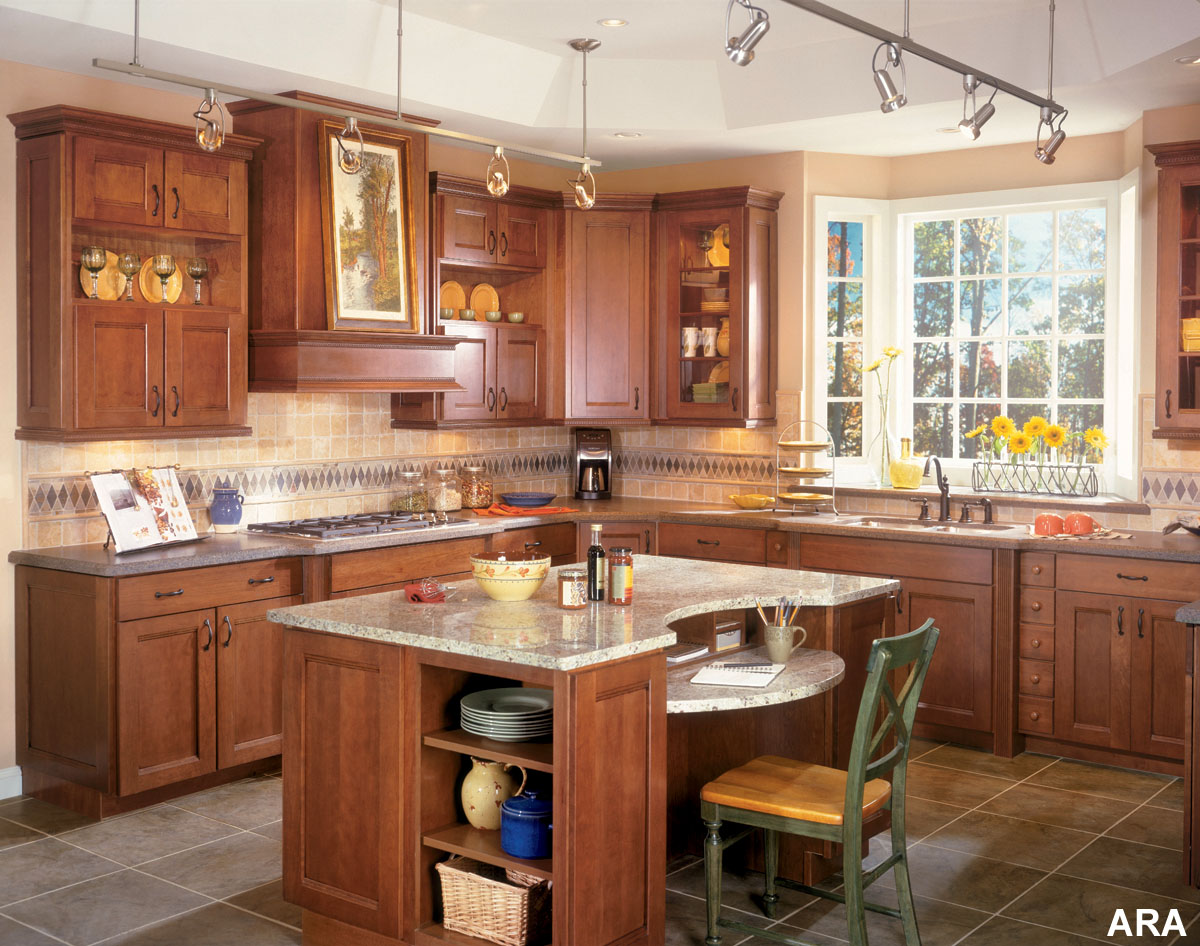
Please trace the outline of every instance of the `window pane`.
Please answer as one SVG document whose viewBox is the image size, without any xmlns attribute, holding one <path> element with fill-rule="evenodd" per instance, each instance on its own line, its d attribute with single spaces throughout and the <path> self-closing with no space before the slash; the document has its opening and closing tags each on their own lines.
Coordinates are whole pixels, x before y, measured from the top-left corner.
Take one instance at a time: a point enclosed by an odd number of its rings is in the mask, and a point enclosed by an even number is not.
<svg viewBox="0 0 1200 946">
<path fill-rule="evenodd" d="M 1075 404 L 1071 405 L 1060 405 L 1058 411 L 1058 423 L 1066 428 L 1071 433 L 1082 433 L 1092 426 L 1103 427 L 1104 419 L 1104 407 L 1100 404 Z"/>
<path fill-rule="evenodd" d="M 1041 403 L 1009 403 L 1008 408 L 1008 415 L 1014 422 L 1018 429 L 1022 428 L 1026 422 L 1036 415 L 1048 420 L 1052 416 L 1048 403 Z"/>
<path fill-rule="evenodd" d="M 1064 211 L 1059 213 L 1059 268 L 1065 270 L 1101 269 L 1105 264 L 1106 212 L 1101 208 Z"/>
<path fill-rule="evenodd" d="M 1013 398 L 1046 398 L 1050 396 L 1051 375 L 1049 343 L 1045 341 L 1013 341 L 1009 343 L 1008 364 L 1008 397 Z"/>
<path fill-rule="evenodd" d="M 913 449 L 919 454 L 949 457 L 953 455 L 951 407 L 950 403 L 919 403 L 913 405 Z"/>
<path fill-rule="evenodd" d="M 855 282 L 850 283 L 840 282 L 830 284 L 828 288 L 828 322 L 827 335 L 835 337 L 862 337 L 862 300 L 863 288 L 861 283 Z"/>
<path fill-rule="evenodd" d="M 913 227 L 913 275 L 917 277 L 948 276 L 953 272 L 953 231 L 954 224 L 952 220 L 918 222 Z"/>
<path fill-rule="evenodd" d="M 967 280 L 961 283 L 958 334 L 962 336 L 998 335 L 1001 331 L 1001 307 L 1000 280 Z"/>
<path fill-rule="evenodd" d="M 913 366 L 913 397 L 949 397 L 952 393 L 953 366 L 949 342 L 914 343 Z"/>
<path fill-rule="evenodd" d="M 836 448 L 837 456 L 862 456 L 862 402 L 829 402 L 827 411 L 830 434 Z"/>
<path fill-rule="evenodd" d="M 828 342 L 827 347 L 827 397 L 857 397 L 862 395 L 862 361 L 861 342 Z"/>
<path fill-rule="evenodd" d="M 1008 279 L 1009 307 L 1009 333 L 1015 335 L 1041 335 L 1050 333 L 1052 325 L 1051 315 L 1052 309 L 1052 280 L 1048 277 L 1021 277 Z"/>
<path fill-rule="evenodd" d="M 1018 214 L 1009 216 L 1009 231 L 1008 242 L 1009 262 L 1008 267 L 1010 272 L 1046 272 L 1053 268 L 1052 247 L 1053 213 Z"/>
<path fill-rule="evenodd" d="M 959 456 L 972 459 L 984 456 L 981 445 L 981 441 L 976 438 L 966 438 L 966 434 L 971 432 L 980 424 L 990 425 L 993 418 L 1000 414 L 998 404 L 986 404 L 964 403 L 959 407 Z"/>
<path fill-rule="evenodd" d="M 1104 389 L 1104 342 L 1101 338 L 1073 341 L 1060 341 L 1058 349 L 1058 396 L 1065 398 L 1103 398 Z"/>
<path fill-rule="evenodd" d="M 863 223 L 839 221 L 828 223 L 828 263 L 827 276 L 863 276 Z"/>
<path fill-rule="evenodd" d="M 966 275 L 996 273 L 1001 272 L 1003 226 L 1001 217 L 966 218 L 960 222 L 959 230 L 960 244 L 960 257 L 959 274 Z"/>
<path fill-rule="evenodd" d="M 951 317 L 953 306 L 953 282 L 935 282 L 914 284 L 914 332 L 917 337 L 931 337 L 948 336 L 951 332 Z"/>
<path fill-rule="evenodd" d="M 996 352 L 1003 350 L 1002 343 L 961 342 L 959 346 L 959 396 L 979 398 L 990 397 L 999 398 L 1001 394 L 1001 371 Z"/>
<path fill-rule="evenodd" d="M 1100 275 L 1088 276 L 1065 276 L 1060 279 L 1059 294 L 1059 331 L 1063 333 L 1080 334 L 1102 334 L 1105 330 L 1105 278 Z"/>
</svg>

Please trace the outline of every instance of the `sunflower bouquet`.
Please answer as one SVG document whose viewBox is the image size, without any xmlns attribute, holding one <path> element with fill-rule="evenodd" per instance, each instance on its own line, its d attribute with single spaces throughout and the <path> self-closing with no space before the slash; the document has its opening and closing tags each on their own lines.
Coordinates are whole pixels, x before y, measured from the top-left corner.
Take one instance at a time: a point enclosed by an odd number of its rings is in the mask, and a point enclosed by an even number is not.
<svg viewBox="0 0 1200 946">
<path fill-rule="evenodd" d="M 1010 463 L 1033 461 L 1043 463 L 1048 459 L 1063 463 L 1099 462 L 1109 441 L 1101 427 L 1094 426 L 1081 431 L 1071 432 L 1067 426 L 1048 422 L 1046 418 L 1034 415 L 1019 428 L 1011 418 L 1001 415 L 994 418 L 990 424 L 982 423 L 964 435 L 968 439 L 980 441 L 982 454 L 990 453 L 996 460 L 1006 457 Z"/>
</svg>

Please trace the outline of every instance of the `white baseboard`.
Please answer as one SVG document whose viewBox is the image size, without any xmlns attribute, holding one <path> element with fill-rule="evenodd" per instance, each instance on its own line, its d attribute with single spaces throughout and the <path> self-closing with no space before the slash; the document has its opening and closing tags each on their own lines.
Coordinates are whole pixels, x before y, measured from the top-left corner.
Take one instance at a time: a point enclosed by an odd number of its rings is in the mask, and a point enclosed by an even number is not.
<svg viewBox="0 0 1200 946">
<path fill-rule="evenodd" d="M 0 770 L 0 800 L 16 797 L 22 794 L 22 781 L 21 770 L 19 766 L 13 766 Z"/>
</svg>

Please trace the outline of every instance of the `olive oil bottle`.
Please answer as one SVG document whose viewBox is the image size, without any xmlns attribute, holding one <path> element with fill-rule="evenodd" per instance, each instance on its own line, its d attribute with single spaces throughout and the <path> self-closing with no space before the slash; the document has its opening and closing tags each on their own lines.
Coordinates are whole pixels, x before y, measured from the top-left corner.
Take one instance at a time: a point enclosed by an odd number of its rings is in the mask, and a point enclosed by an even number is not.
<svg viewBox="0 0 1200 946">
<path fill-rule="evenodd" d="M 605 552 L 601 542 L 602 524 L 591 524 L 591 543 L 587 552 L 587 596 L 590 601 L 605 601 L 605 575 L 606 569 Z"/>
</svg>

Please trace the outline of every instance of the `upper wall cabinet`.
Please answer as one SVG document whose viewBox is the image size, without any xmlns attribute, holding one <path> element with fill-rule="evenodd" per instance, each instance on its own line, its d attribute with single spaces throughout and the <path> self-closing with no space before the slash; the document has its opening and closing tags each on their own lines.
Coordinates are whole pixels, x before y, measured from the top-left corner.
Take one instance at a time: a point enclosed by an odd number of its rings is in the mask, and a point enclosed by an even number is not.
<svg viewBox="0 0 1200 946">
<path fill-rule="evenodd" d="M 443 175 L 441 179 L 441 192 L 434 191 L 437 204 L 435 220 L 440 226 L 440 257 L 444 260 L 536 268 L 544 267 L 547 253 L 547 210 L 543 207 L 523 205 L 490 197 L 469 196 L 458 192 L 468 182 L 460 181 L 453 183 Z"/>
<path fill-rule="evenodd" d="M 653 360 L 659 367 L 653 416 L 656 423 L 755 427 L 774 423 L 777 378 L 778 242 L 777 209 L 783 194 L 749 187 L 658 194 L 655 245 L 657 281 Z"/>
<path fill-rule="evenodd" d="M 1157 339 L 1155 437 L 1200 438 L 1200 140 L 1149 146 L 1159 169 L 1158 196 Z"/>
<path fill-rule="evenodd" d="M 228 134 L 218 155 L 198 151 L 192 128 L 57 105 L 10 116 L 17 139 L 18 438 L 69 441 L 250 434 L 246 425 L 247 165 L 258 139 Z M 154 254 L 172 254 L 178 263 L 164 303 L 159 279 L 147 271 L 132 275 L 132 288 L 115 267 L 118 256 L 134 253 L 147 265 Z M 90 276 L 81 273 L 81 250 L 95 244 L 107 250 L 109 266 L 100 276 L 100 299 L 90 299 Z M 195 306 L 196 284 L 183 273 L 190 257 L 203 257 L 209 265 Z"/>
</svg>

